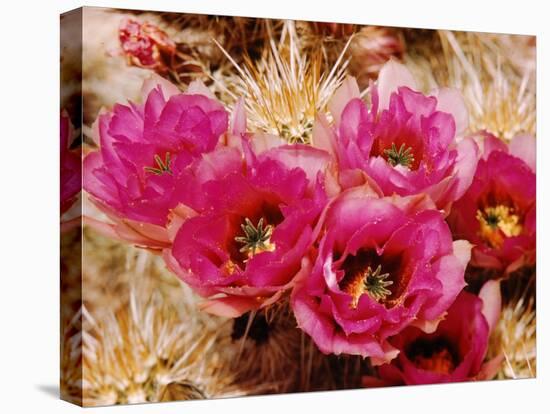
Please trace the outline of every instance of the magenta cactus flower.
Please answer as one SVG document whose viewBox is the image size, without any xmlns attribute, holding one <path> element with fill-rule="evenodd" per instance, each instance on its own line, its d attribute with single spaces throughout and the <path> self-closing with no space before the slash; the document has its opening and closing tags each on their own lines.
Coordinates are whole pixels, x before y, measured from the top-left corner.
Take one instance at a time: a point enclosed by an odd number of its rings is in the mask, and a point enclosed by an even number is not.
<svg viewBox="0 0 550 414">
<path fill-rule="evenodd" d="M 359 97 L 359 90 L 354 79 L 348 78 L 337 92 L 329 105 L 334 121 L 334 127 L 330 126 L 322 115 L 317 118 L 313 138 L 314 144 L 333 153 L 340 172 L 340 184 L 345 188 L 361 184 L 366 181 L 375 182 L 382 194 L 388 196 L 395 194 L 403 196 L 425 193 L 431 197 L 438 208 L 448 210 L 452 202 L 461 197 L 471 183 L 478 158 L 478 149 L 473 139 L 461 137 L 467 127 L 467 114 L 464 102 L 457 91 L 450 89 L 441 89 L 428 96 L 416 91 L 412 77 L 407 68 L 391 59 L 381 70 L 377 86 L 372 84 L 370 96 L 371 104 L 369 109 Z"/>
<path fill-rule="evenodd" d="M 170 269 L 203 296 L 210 299 L 203 304 L 203 309 L 215 314 L 236 317 L 247 311 L 269 305 L 278 299 L 283 292 L 291 288 L 312 243 L 316 222 L 327 200 L 324 190 L 322 176 L 329 159 L 328 153 L 306 146 L 284 146 L 265 151 L 257 156 L 245 140 L 245 157 L 244 162 L 233 147 L 222 148 L 197 162 L 195 178 L 190 176 L 182 183 L 186 201 L 179 206 L 180 220 L 174 219 L 177 228 L 170 231 L 173 236 L 173 245 L 164 255 Z"/>
<path fill-rule="evenodd" d="M 167 247 L 168 239 L 165 230 L 170 212 L 179 202 L 173 195 L 179 177 L 192 162 L 203 154 L 212 151 L 228 128 L 228 115 L 223 106 L 200 84 L 192 84 L 186 93 L 179 93 L 176 87 L 165 81 L 150 81 L 145 88 L 145 99 L 143 104 L 116 105 L 111 112 L 100 115 L 97 125 L 99 151 L 89 153 L 84 162 L 85 175 L 84 187 L 95 203 L 118 224 L 116 231 L 120 237 L 151 248 Z"/>
<path fill-rule="evenodd" d="M 497 270 L 506 273 L 512 272 L 525 265 L 534 265 L 536 250 L 536 197 L 535 138 L 528 135 L 521 135 L 514 138 L 509 145 L 487 133 L 481 133 L 477 137 L 483 150 L 483 155 L 478 165 L 472 185 L 461 199 L 455 202 L 448 219 L 455 237 L 465 238 L 475 245 L 472 254 L 471 266 Z"/>
<path fill-rule="evenodd" d="M 308 273 L 293 290 L 292 305 L 299 327 L 310 335 L 320 350 L 325 353 L 362 355 L 370 358 L 376 365 L 394 359 L 398 351 L 388 340 L 411 324 L 429 332 L 434 329 L 465 284 L 464 271 L 470 256 L 470 244 L 464 241 L 452 241 L 450 230 L 441 215 L 427 196 L 376 198 L 362 186 L 344 192 L 333 201 L 325 213 L 317 249 Z"/>
<path fill-rule="evenodd" d="M 365 385 L 408 385 L 457 382 L 491 379 L 495 375 L 502 360 L 501 355 L 485 362 L 490 333 L 499 316 L 501 303 L 499 282 L 490 281 L 483 287 L 479 297 L 463 290 L 449 309 L 448 314 L 434 333 L 426 333 L 415 327 L 409 327 L 389 341 L 401 352 L 391 363 L 378 367 L 379 380 L 368 377 L 364 378 Z"/>
</svg>

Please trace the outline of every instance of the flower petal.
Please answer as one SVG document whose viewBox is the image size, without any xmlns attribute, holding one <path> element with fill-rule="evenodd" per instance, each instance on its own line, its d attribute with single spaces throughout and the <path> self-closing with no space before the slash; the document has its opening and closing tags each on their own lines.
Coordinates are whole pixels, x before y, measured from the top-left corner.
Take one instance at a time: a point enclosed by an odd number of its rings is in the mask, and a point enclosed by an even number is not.
<svg viewBox="0 0 550 414">
<path fill-rule="evenodd" d="M 335 140 L 335 135 L 328 122 L 324 114 L 320 113 L 316 116 L 313 127 L 312 144 L 314 147 L 325 150 L 334 156 L 336 156 L 337 152 L 337 148 Z"/>
<path fill-rule="evenodd" d="M 397 92 L 398 87 L 406 86 L 414 90 L 417 90 L 416 83 L 410 71 L 402 64 L 392 58 L 380 69 L 378 80 L 378 86 L 377 86 L 379 98 L 379 106 L 380 110 L 389 109 L 390 97 L 392 93 Z"/>
<path fill-rule="evenodd" d="M 509 149 L 511 154 L 521 159 L 530 167 L 533 172 L 536 172 L 536 140 L 532 135 L 528 134 L 521 134 L 515 136 L 511 141 L 509 145 Z"/>
<path fill-rule="evenodd" d="M 245 313 L 258 308 L 260 304 L 254 299 L 249 297 L 237 296 L 229 296 L 222 298 L 207 300 L 198 304 L 199 309 L 213 315 L 231 318 L 237 318 Z"/>
<path fill-rule="evenodd" d="M 484 284 L 479 293 L 479 297 L 483 302 L 482 312 L 489 325 L 490 331 L 492 331 L 498 322 L 500 316 L 502 301 L 500 289 L 500 281 L 496 280 L 490 280 Z"/>
<path fill-rule="evenodd" d="M 151 91 L 156 88 L 160 85 L 163 94 L 166 100 L 170 98 L 170 97 L 181 93 L 177 86 L 160 76 L 153 72 L 150 77 L 145 80 L 142 86 L 141 91 L 141 95 L 144 101 Z"/>
<path fill-rule="evenodd" d="M 189 85 L 186 91 L 186 94 L 191 95 L 202 95 L 212 100 L 217 101 L 217 99 L 213 92 L 207 87 L 206 87 L 202 81 L 197 79 L 197 80 L 192 81 Z"/>
<path fill-rule="evenodd" d="M 239 136 L 246 132 L 246 113 L 244 105 L 244 99 L 241 97 L 237 102 L 237 103 L 233 109 L 231 120 L 230 130 L 233 135 Z"/>
<path fill-rule="evenodd" d="M 462 136 L 468 128 L 469 122 L 469 114 L 463 97 L 460 91 L 454 88 L 443 87 L 438 89 L 434 93 L 434 95 L 437 99 L 437 105 L 436 109 L 439 111 L 445 112 L 453 115 L 456 127 L 456 136 Z"/>
<path fill-rule="evenodd" d="M 344 81 L 341 86 L 337 89 L 328 104 L 329 111 L 330 111 L 334 119 L 335 124 L 338 125 L 340 122 L 341 115 L 344 109 L 350 100 L 360 97 L 360 91 L 356 80 L 352 77 L 348 76 Z"/>
</svg>

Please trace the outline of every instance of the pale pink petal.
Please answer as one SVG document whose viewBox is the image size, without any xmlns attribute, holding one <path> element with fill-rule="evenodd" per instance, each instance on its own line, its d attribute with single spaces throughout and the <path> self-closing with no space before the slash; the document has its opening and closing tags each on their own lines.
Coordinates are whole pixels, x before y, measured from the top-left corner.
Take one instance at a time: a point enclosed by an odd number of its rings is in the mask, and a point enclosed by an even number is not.
<svg viewBox="0 0 550 414">
<path fill-rule="evenodd" d="M 458 240 L 453 242 L 453 254 L 459 261 L 465 269 L 468 264 L 471 257 L 471 253 L 473 245 L 466 240 Z"/>
<path fill-rule="evenodd" d="M 511 154 L 521 159 L 530 167 L 533 172 L 536 172 L 536 139 L 532 135 L 528 134 L 521 134 L 514 137 L 511 141 L 509 145 L 509 149 Z"/>
<path fill-rule="evenodd" d="M 383 197 L 383 193 L 378 184 L 375 180 L 371 178 L 368 174 L 361 170 L 357 169 L 349 169 L 341 172 L 339 176 L 339 182 L 343 190 L 350 189 L 363 186 L 369 190 L 373 196 L 378 197 Z"/>
<path fill-rule="evenodd" d="M 428 195 L 424 194 L 415 195 L 402 197 L 395 195 L 390 198 L 393 204 L 408 214 L 412 215 L 426 210 L 433 210 L 437 208 L 431 199 Z"/>
<path fill-rule="evenodd" d="M 247 297 L 237 296 L 232 296 L 223 298 L 208 300 L 198 304 L 199 309 L 213 315 L 232 318 L 239 317 L 245 313 L 258 308 L 259 304 L 255 299 Z"/>
<path fill-rule="evenodd" d="M 333 96 L 330 100 L 328 104 L 329 109 L 334 119 L 335 124 L 338 125 L 340 121 L 341 115 L 344 109 L 350 100 L 360 97 L 360 91 L 356 79 L 352 77 L 348 76 L 344 81 L 340 87 L 336 90 Z"/>
<path fill-rule="evenodd" d="M 260 154 L 270 149 L 278 147 L 287 144 L 287 141 L 278 136 L 270 134 L 262 133 L 255 133 L 251 135 L 250 144 L 254 153 Z"/>
<path fill-rule="evenodd" d="M 260 308 L 266 308 L 274 304 L 279 301 L 285 291 L 282 289 L 286 289 L 292 286 L 291 282 L 288 284 L 284 285 L 284 287 L 280 290 L 276 292 L 270 297 L 263 299 L 261 303 Z"/>
<path fill-rule="evenodd" d="M 440 295 L 435 302 L 430 302 L 424 306 L 422 313 L 423 318 L 433 322 L 452 305 L 458 295 L 466 285 L 464 278 L 465 267 L 460 262 L 460 258 L 452 255 L 448 255 L 441 258 L 433 263 L 433 267 L 437 272 L 437 277 L 440 283 L 445 287 Z M 426 329 L 430 329 L 430 325 L 426 325 Z"/>
<path fill-rule="evenodd" d="M 317 175 L 320 172 L 324 173 L 329 163 L 330 159 L 329 154 L 325 151 L 307 145 L 296 144 L 292 145 L 286 145 L 278 147 L 264 153 L 265 157 L 276 160 L 282 163 L 290 170 L 297 168 L 301 169 L 305 172 L 308 179 L 312 185 L 315 183 Z"/>
<path fill-rule="evenodd" d="M 398 87 L 406 86 L 414 90 L 417 90 L 416 83 L 410 71 L 402 64 L 392 58 L 383 66 L 379 73 L 378 80 L 379 107 L 381 111 L 389 107 L 390 97 L 392 93 L 397 92 Z"/>
<path fill-rule="evenodd" d="M 240 150 L 242 147 L 242 139 L 241 135 L 235 135 L 231 133 L 226 133 L 221 136 L 217 145 L 216 148 L 220 148 L 227 147 L 235 148 Z"/>
<path fill-rule="evenodd" d="M 497 151 L 508 152 L 508 148 L 504 142 L 491 134 L 483 131 L 471 136 L 476 141 L 478 145 L 482 150 L 482 158 L 486 161 L 488 157 L 492 152 Z"/>
<path fill-rule="evenodd" d="M 448 176 L 431 186 L 424 189 L 424 191 L 436 204 L 438 209 L 440 209 L 446 217 L 448 215 L 452 206 L 453 199 L 452 197 L 453 191 L 456 186 L 455 177 L 453 176 Z"/>
<path fill-rule="evenodd" d="M 121 239 L 117 232 L 116 232 L 112 223 L 107 223 L 93 218 L 88 216 L 83 216 L 82 221 L 83 224 L 88 226 L 92 228 L 103 236 L 109 238 L 116 240 L 121 240 Z"/>
<path fill-rule="evenodd" d="M 370 359 L 372 366 L 378 366 L 386 364 L 390 362 L 397 357 L 400 351 L 389 344 L 389 343 L 385 342 L 382 345 L 383 351 L 386 355 L 383 357 L 378 357 L 372 356 Z"/>
<path fill-rule="evenodd" d="M 468 242 L 464 240 L 453 241 L 453 254 L 444 256 L 431 264 L 433 268 L 437 273 L 438 280 L 446 287 L 436 302 L 425 306 L 423 310 L 423 317 L 428 320 L 433 321 L 448 309 L 465 286 L 464 275 L 465 270 L 470 258 L 472 245 Z M 427 328 L 431 327 L 427 324 Z"/>
<path fill-rule="evenodd" d="M 231 124 L 230 129 L 232 134 L 238 136 L 246 132 L 246 113 L 244 105 L 244 99 L 240 98 L 237 103 L 233 109 L 231 120 Z"/>
<path fill-rule="evenodd" d="M 475 141 L 471 138 L 465 138 L 459 142 L 456 148 L 458 154 L 454 170 L 458 181 L 454 200 L 459 199 L 467 191 L 471 184 L 475 173 L 480 155 L 479 149 Z"/>
<path fill-rule="evenodd" d="M 144 81 L 141 90 L 141 95 L 144 101 L 151 91 L 160 85 L 164 97 L 167 101 L 171 96 L 173 96 L 182 92 L 178 89 L 178 87 L 164 78 L 154 73 Z"/>
<path fill-rule="evenodd" d="M 490 331 L 492 331 L 498 322 L 500 315 L 502 303 L 500 288 L 500 281 L 496 280 L 490 280 L 484 284 L 479 293 L 479 297 L 483 302 L 482 312 L 489 325 Z"/>
<path fill-rule="evenodd" d="M 95 145 L 99 147 L 100 145 L 100 139 L 99 126 L 101 115 L 102 115 L 108 112 L 104 107 L 101 107 L 98 113 L 97 117 L 94 121 L 91 126 L 91 135 L 90 137 L 95 144 Z"/>
<path fill-rule="evenodd" d="M 330 164 L 326 170 L 325 181 L 325 189 L 326 193 L 329 198 L 334 197 L 342 191 L 342 187 L 340 185 L 338 175 L 338 169 L 334 164 Z"/>
<path fill-rule="evenodd" d="M 188 219 L 197 215 L 198 214 L 196 211 L 189 207 L 180 203 L 177 207 L 172 210 L 169 214 L 167 229 L 168 238 L 173 241 L 179 229 L 184 222 Z"/>
<path fill-rule="evenodd" d="M 336 155 L 336 148 L 335 135 L 330 126 L 324 114 L 319 113 L 316 117 L 313 127 L 312 141 L 312 145 L 317 148 L 322 149 L 328 152 L 334 156 Z"/>
<path fill-rule="evenodd" d="M 167 234 L 165 227 L 149 223 L 144 222 L 140 222 L 128 219 L 123 219 L 122 223 L 136 233 L 144 237 L 144 238 L 151 239 L 157 242 L 164 244 L 171 244 Z"/>
<path fill-rule="evenodd" d="M 433 94 L 438 100 L 436 109 L 439 111 L 445 112 L 453 115 L 455 122 L 457 136 L 462 136 L 468 128 L 469 122 L 469 114 L 463 97 L 458 89 L 445 87 L 436 90 Z"/>
<path fill-rule="evenodd" d="M 428 334 L 430 334 L 436 331 L 438 326 L 441 321 L 445 319 L 447 312 L 441 315 L 441 316 L 434 320 L 429 321 L 425 320 L 419 320 L 419 319 L 412 321 L 411 326 L 414 326 L 418 328 L 424 332 Z"/>
<path fill-rule="evenodd" d="M 217 100 L 216 96 L 211 92 L 209 88 L 206 87 L 202 81 L 198 80 L 194 80 L 189 84 L 188 88 L 185 93 L 189 95 L 202 95 L 207 97 L 213 100 Z"/>
<path fill-rule="evenodd" d="M 107 223 L 87 216 L 83 216 L 82 224 L 89 226 L 104 236 L 113 239 L 131 243 L 138 246 L 147 247 L 152 251 L 156 251 L 169 246 L 169 242 L 152 239 L 146 235 L 134 231 L 131 227 L 119 222 L 111 223 Z"/>
<path fill-rule="evenodd" d="M 432 198 L 439 208 L 444 211 L 445 215 L 449 213 L 452 203 L 464 195 L 470 186 L 472 182 L 477 166 L 480 153 L 477 145 L 474 139 L 469 137 L 460 141 L 456 147 L 457 153 L 456 163 L 453 169 L 453 173 L 445 178 L 424 190 Z"/>
</svg>

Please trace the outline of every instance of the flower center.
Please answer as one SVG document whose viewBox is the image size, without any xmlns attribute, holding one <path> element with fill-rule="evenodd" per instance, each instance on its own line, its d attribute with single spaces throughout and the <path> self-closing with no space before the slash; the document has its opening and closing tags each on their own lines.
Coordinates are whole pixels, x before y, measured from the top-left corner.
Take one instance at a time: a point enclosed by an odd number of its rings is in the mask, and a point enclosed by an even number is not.
<svg viewBox="0 0 550 414">
<path fill-rule="evenodd" d="M 313 121 L 305 117 L 302 120 L 294 124 L 290 123 L 283 123 L 280 132 L 283 137 L 292 144 L 309 144 L 311 140 L 311 135 L 313 128 Z"/>
<path fill-rule="evenodd" d="M 404 143 L 398 149 L 395 143 L 392 143 L 391 148 L 386 149 L 382 152 L 386 155 L 387 162 L 393 167 L 400 165 L 410 169 L 415 160 L 414 155 L 412 151 L 412 147 L 406 147 Z"/>
<path fill-rule="evenodd" d="M 393 293 L 386 287 L 393 285 L 393 281 L 387 280 L 390 275 L 389 273 L 382 273 L 382 268 L 379 264 L 373 272 L 371 266 L 367 266 L 366 270 L 354 274 L 349 280 L 345 281 L 342 290 L 350 295 L 352 299 L 350 306 L 352 309 L 356 309 L 361 296 L 366 293 L 373 299 L 378 302 L 383 301 Z"/>
<path fill-rule="evenodd" d="M 513 208 L 503 205 L 499 205 L 492 207 L 486 207 L 482 210 L 477 210 L 476 217 L 480 226 L 480 235 L 492 248 L 501 248 L 505 238 L 521 235 L 522 227 L 520 222 L 520 218 L 515 212 Z"/>
<path fill-rule="evenodd" d="M 170 153 L 166 152 L 164 161 L 160 156 L 156 154 L 154 156 L 156 167 L 144 167 L 145 171 L 159 176 L 165 173 L 172 175 Z"/>
<path fill-rule="evenodd" d="M 244 245 L 239 251 L 247 254 L 248 258 L 252 258 L 256 254 L 263 252 L 275 250 L 275 245 L 270 241 L 273 230 L 273 225 L 264 225 L 264 221 L 263 217 L 259 219 L 257 226 L 253 226 L 255 225 L 246 217 L 244 224 L 241 224 L 241 228 L 244 235 L 235 237 L 235 241 Z"/>
<path fill-rule="evenodd" d="M 410 346 L 406 354 L 416 367 L 424 370 L 441 374 L 448 374 L 452 373 L 458 364 L 458 362 L 454 352 L 449 343 L 445 340 L 440 338 L 431 340 L 425 339 L 418 339 Z"/>
</svg>

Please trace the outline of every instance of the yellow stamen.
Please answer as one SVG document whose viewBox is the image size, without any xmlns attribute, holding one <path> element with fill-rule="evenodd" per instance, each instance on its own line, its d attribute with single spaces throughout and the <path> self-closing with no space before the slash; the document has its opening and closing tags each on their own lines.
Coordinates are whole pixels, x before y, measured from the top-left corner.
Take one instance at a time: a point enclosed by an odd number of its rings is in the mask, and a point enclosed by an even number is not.
<svg viewBox="0 0 550 414">
<path fill-rule="evenodd" d="M 515 213 L 513 208 L 503 205 L 498 205 L 493 207 L 486 207 L 482 210 L 477 210 L 476 217 L 480 225 L 480 235 L 492 248 L 500 248 L 504 242 L 505 238 L 521 235 L 522 229 L 522 225 L 520 222 L 520 217 Z"/>
<path fill-rule="evenodd" d="M 236 270 L 237 266 L 232 260 L 227 260 L 229 261 L 226 261 L 223 267 L 225 271 L 229 276 L 233 275 Z"/>
<path fill-rule="evenodd" d="M 444 348 L 439 351 L 428 357 L 421 355 L 414 357 L 413 361 L 416 366 L 424 370 L 438 373 L 443 374 L 449 374 L 454 370 L 455 364 L 451 353 L 448 349 Z"/>
</svg>

